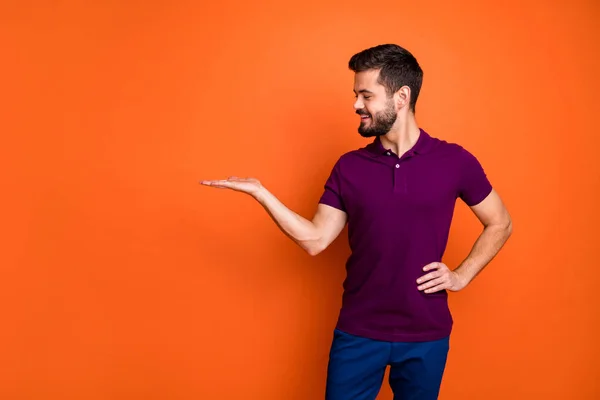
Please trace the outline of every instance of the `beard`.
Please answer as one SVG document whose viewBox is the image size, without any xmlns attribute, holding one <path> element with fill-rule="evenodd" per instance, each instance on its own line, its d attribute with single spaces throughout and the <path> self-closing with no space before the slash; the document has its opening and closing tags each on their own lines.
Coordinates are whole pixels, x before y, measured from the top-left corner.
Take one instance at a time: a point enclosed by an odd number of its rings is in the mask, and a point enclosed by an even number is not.
<svg viewBox="0 0 600 400">
<path fill-rule="evenodd" d="M 382 111 L 370 116 L 367 127 L 367 122 L 361 120 L 358 132 L 364 137 L 368 137 L 381 136 L 387 134 L 395 123 L 397 117 L 392 98 L 386 104 L 386 108 Z M 367 111 L 357 110 L 357 114 L 362 115 L 369 115 Z"/>
</svg>

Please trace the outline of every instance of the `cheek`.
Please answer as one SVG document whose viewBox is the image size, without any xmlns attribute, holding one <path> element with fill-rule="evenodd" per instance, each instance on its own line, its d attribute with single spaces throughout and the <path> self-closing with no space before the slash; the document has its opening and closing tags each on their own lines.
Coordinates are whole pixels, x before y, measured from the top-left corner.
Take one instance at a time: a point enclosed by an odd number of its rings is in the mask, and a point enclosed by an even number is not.
<svg viewBox="0 0 600 400">
<path fill-rule="evenodd" d="M 380 114 L 383 109 L 385 108 L 381 106 L 381 105 L 373 103 L 369 104 L 367 104 L 365 108 L 366 108 L 370 115 L 374 117 L 379 114 Z"/>
</svg>

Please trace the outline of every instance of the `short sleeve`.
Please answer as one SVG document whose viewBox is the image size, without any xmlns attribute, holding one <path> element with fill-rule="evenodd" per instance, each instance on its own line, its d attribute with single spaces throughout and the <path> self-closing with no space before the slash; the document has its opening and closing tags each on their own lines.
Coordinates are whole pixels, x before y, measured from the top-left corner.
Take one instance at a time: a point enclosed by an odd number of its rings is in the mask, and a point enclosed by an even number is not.
<svg viewBox="0 0 600 400">
<path fill-rule="evenodd" d="M 324 191 L 319 201 L 319 203 L 327 205 L 341 210 L 346 212 L 346 210 L 342 196 L 342 189 L 341 185 L 342 183 L 340 167 L 340 160 L 338 160 L 334 166 L 328 178 L 325 183 L 324 187 Z"/>
<path fill-rule="evenodd" d="M 461 147 L 460 150 L 460 172 L 458 196 L 469 206 L 473 206 L 478 204 L 488 196 L 492 190 L 492 186 L 480 162 L 472 153 Z"/>
</svg>

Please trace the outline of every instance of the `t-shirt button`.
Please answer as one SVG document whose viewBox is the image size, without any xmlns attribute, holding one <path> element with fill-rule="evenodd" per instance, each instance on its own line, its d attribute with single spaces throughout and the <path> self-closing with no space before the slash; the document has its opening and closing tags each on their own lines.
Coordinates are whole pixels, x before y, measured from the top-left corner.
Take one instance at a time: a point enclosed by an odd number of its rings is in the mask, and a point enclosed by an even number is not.
<svg viewBox="0 0 600 400">
<path fill-rule="evenodd" d="M 396 164 L 395 167 L 398 168 L 401 166 L 398 164 Z"/>
</svg>

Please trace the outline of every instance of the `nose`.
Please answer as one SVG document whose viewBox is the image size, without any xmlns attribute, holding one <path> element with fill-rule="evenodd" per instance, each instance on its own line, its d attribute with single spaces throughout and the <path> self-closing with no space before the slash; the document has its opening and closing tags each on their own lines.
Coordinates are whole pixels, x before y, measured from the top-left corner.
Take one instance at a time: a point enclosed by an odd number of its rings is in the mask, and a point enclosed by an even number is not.
<svg viewBox="0 0 600 400">
<path fill-rule="evenodd" d="M 355 110 L 358 110 L 364 108 L 364 104 L 363 103 L 360 99 L 361 98 L 357 98 L 355 101 L 353 106 Z"/>
</svg>

